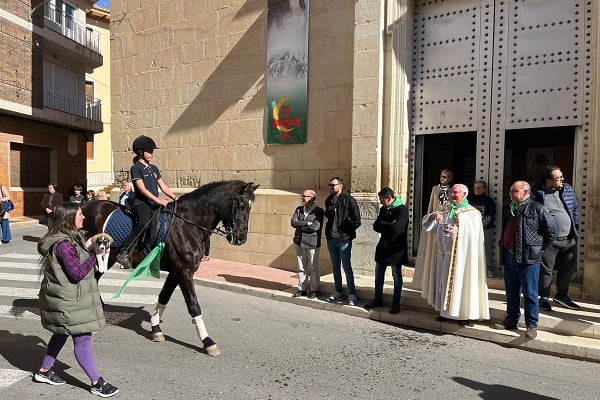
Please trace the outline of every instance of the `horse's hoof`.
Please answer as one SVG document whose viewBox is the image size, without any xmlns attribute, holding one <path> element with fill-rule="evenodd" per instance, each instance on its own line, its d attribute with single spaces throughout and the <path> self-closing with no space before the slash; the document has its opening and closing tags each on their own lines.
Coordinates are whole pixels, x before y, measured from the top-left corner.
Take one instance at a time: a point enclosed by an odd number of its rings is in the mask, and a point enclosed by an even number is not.
<svg viewBox="0 0 600 400">
<path fill-rule="evenodd" d="M 216 357 L 221 355 L 220 349 L 218 348 L 216 344 L 206 347 L 206 351 L 209 356 Z"/>
<path fill-rule="evenodd" d="M 152 333 L 152 341 L 157 342 L 161 342 L 165 341 L 165 338 L 162 332 L 154 332 L 156 333 Z"/>
</svg>

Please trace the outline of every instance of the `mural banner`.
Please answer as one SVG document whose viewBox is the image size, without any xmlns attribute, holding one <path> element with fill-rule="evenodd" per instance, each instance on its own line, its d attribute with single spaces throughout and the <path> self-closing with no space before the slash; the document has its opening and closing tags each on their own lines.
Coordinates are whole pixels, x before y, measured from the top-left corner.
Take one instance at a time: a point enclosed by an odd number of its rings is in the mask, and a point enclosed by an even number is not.
<svg viewBox="0 0 600 400">
<path fill-rule="evenodd" d="M 267 62 L 267 100 L 265 124 L 266 128 L 266 145 L 307 143 L 307 110 L 308 38 L 309 16 L 309 0 L 268 0 Z"/>
</svg>

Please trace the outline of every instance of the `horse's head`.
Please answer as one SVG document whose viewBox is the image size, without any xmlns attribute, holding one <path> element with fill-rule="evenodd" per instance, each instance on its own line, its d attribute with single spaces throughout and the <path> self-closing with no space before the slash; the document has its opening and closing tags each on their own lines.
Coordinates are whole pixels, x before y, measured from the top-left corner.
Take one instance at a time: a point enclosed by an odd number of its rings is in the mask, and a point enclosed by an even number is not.
<svg viewBox="0 0 600 400">
<path fill-rule="evenodd" d="M 245 243 L 247 239 L 249 216 L 252 203 L 255 197 L 253 192 L 259 187 L 252 182 L 248 182 L 241 185 L 235 192 L 229 204 L 226 203 L 221 205 L 221 214 L 224 227 L 225 227 L 226 237 L 230 244 L 237 245 L 241 245 Z"/>
</svg>

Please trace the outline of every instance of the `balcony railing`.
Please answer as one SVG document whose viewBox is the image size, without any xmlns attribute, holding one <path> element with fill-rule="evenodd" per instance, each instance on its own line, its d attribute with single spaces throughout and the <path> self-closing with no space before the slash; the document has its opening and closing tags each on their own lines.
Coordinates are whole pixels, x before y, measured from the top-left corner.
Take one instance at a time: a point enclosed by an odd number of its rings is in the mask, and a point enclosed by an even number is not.
<svg viewBox="0 0 600 400">
<path fill-rule="evenodd" d="M 44 97 L 44 107 L 55 109 L 64 112 L 76 115 L 95 121 L 101 122 L 101 99 L 92 98 L 80 99 L 68 96 L 53 90 L 45 90 Z"/>
<path fill-rule="evenodd" d="M 99 33 L 87 28 L 85 24 L 82 24 L 74 19 L 74 16 L 65 14 L 62 10 L 56 9 L 54 5 L 46 2 L 44 11 L 45 26 L 71 39 L 97 53 L 101 55 L 100 46 L 100 35 Z"/>
</svg>

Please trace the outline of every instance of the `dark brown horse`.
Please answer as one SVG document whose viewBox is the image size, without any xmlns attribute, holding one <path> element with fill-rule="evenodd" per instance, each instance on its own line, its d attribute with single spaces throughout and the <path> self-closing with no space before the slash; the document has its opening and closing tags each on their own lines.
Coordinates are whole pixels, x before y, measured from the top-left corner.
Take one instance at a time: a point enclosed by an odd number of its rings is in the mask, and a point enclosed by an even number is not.
<svg viewBox="0 0 600 400">
<path fill-rule="evenodd" d="M 243 245 L 247 238 L 249 214 L 257 185 L 240 181 L 223 181 L 208 184 L 180 197 L 177 201 L 171 202 L 161 211 L 166 217 L 166 234 L 164 241 L 165 245 L 161 255 L 160 268 L 164 271 L 168 271 L 168 275 L 158 298 L 158 302 L 151 317 L 152 337 L 154 341 L 165 341 L 159 325 L 162 314 L 176 287 L 180 287 L 194 325 L 207 353 L 212 356 L 217 356 L 221 353 L 215 342 L 209 337 L 203 320 L 194 285 L 193 277 L 199 266 L 211 233 L 215 232 L 224 235 L 231 245 Z M 89 237 L 104 230 L 108 215 L 122 213 L 118 204 L 108 201 L 94 201 L 83 207 L 83 212 L 85 216 L 84 227 Z M 133 251 L 132 259 L 134 266 L 143 258 L 139 252 Z M 108 265 L 114 264 L 119 248 L 111 248 L 111 258 Z M 115 233 L 106 228 L 107 233 L 115 237 Z M 216 228 L 220 222 L 223 228 Z"/>
</svg>

